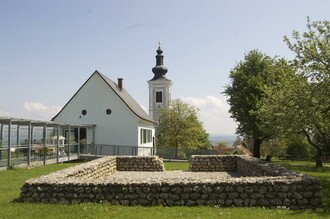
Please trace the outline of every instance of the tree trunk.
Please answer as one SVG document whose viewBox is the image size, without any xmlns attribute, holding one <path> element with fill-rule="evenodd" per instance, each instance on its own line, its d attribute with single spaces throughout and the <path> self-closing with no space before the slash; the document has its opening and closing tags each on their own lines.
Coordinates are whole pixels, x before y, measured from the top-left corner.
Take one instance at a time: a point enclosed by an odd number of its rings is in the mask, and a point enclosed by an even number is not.
<svg viewBox="0 0 330 219">
<path fill-rule="evenodd" d="M 316 156 L 315 154 L 316 167 L 323 167 L 322 158 L 322 150 L 320 148 L 316 148 Z"/>
<path fill-rule="evenodd" d="M 313 142 L 311 137 L 308 133 L 307 131 L 303 130 L 303 132 L 307 138 L 307 139 L 310 144 L 311 145 L 316 149 L 316 153 L 315 157 L 316 167 L 323 167 L 322 158 L 322 153 L 323 155 L 321 147 L 317 145 L 317 144 Z"/>
<path fill-rule="evenodd" d="M 260 158 L 260 148 L 262 140 L 258 138 L 254 138 L 253 145 L 253 157 Z"/>
<path fill-rule="evenodd" d="M 178 147 L 179 147 L 178 143 L 176 143 L 175 152 L 175 159 L 178 159 Z"/>
</svg>

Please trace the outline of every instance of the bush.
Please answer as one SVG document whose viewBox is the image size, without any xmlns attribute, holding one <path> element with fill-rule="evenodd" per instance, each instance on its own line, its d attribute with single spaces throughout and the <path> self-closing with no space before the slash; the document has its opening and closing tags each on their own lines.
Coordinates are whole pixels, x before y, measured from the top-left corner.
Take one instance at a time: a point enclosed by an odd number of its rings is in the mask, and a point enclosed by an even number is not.
<svg viewBox="0 0 330 219">
<path fill-rule="evenodd" d="M 294 136 L 290 138 L 287 143 L 287 147 L 286 154 L 293 158 L 294 159 L 309 159 L 313 158 L 314 154 L 315 154 L 314 149 L 305 139 L 300 136 Z"/>
</svg>

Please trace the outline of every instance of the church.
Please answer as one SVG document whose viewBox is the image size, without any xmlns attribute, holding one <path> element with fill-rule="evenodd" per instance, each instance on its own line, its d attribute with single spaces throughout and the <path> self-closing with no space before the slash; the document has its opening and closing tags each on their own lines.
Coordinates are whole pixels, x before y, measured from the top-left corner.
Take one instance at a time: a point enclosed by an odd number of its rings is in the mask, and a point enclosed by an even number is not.
<svg viewBox="0 0 330 219">
<path fill-rule="evenodd" d="M 93 142 L 94 145 L 122 146 L 122 150 L 118 150 L 115 154 L 120 155 L 125 153 L 125 148 L 134 147 L 139 147 L 135 154 L 141 156 L 151 155 L 155 144 L 155 130 L 161 108 L 167 106 L 170 100 L 170 90 L 172 83 L 165 75 L 168 71 L 164 64 L 163 50 L 159 46 L 157 50 L 156 61 L 156 65 L 152 70 L 154 76 L 148 81 L 149 87 L 149 116 L 126 90 L 122 78 L 118 78 L 117 83 L 98 71 L 95 71 L 70 99 L 58 114 L 53 117 L 52 121 L 66 123 L 85 125 L 95 125 L 94 131 L 92 128 L 81 129 L 79 135 L 73 132 L 73 135 L 78 136 L 88 142 Z M 72 131 L 77 133 L 77 130 Z"/>
</svg>

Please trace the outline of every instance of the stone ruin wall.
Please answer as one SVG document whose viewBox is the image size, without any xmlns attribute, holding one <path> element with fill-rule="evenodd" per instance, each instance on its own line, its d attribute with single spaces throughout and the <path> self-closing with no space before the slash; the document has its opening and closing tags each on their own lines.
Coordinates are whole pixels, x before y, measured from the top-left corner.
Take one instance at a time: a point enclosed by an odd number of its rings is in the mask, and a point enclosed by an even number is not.
<svg viewBox="0 0 330 219">
<path fill-rule="evenodd" d="M 279 176 L 286 177 L 308 177 L 291 170 L 289 170 L 283 167 L 258 159 L 251 157 L 237 157 L 236 162 L 237 160 L 237 171 L 241 173 L 244 176 L 250 176 L 259 177 L 268 176 L 275 177 Z"/>
<path fill-rule="evenodd" d="M 228 171 L 235 171 L 239 172 L 243 176 L 249 177 L 276 176 L 298 176 L 297 172 L 292 171 L 274 164 L 248 156 L 226 155 L 191 155 L 189 162 L 189 171 L 198 172 L 205 172 Z"/>
<path fill-rule="evenodd" d="M 160 183 L 112 183 L 97 180 L 99 175 L 106 173 L 113 173 L 123 160 L 126 164 L 126 159 L 115 157 L 106 157 L 44 176 L 26 181 L 21 190 L 21 200 L 27 202 L 55 203 L 72 204 L 86 202 L 108 202 L 112 204 L 152 206 L 156 205 L 171 206 L 197 206 L 201 205 L 216 206 L 251 206 L 284 207 L 293 209 L 316 208 L 321 204 L 321 186 L 319 180 L 308 176 L 284 169 L 275 165 L 258 160 L 254 158 L 242 156 L 204 156 L 192 156 L 190 167 L 191 171 L 202 171 L 198 162 L 213 164 L 207 165 L 209 169 L 204 171 L 219 171 L 214 165 L 223 165 L 223 171 L 239 171 L 247 177 L 229 178 L 222 181 L 196 182 L 182 182 L 172 181 Z M 152 161 L 162 165 L 162 160 L 157 157 L 153 157 Z M 151 160 L 146 158 L 139 158 L 138 163 Z M 226 162 L 233 164 L 237 168 L 229 168 Z"/>
<path fill-rule="evenodd" d="M 117 167 L 117 171 L 165 171 L 165 166 L 164 168 L 163 160 L 158 157 L 154 156 L 145 157 L 135 156 L 117 156 L 116 159 Z"/>
<path fill-rule="evenodd" d="M 114 173 L 117 169 L 116 157 L 106 157 L 108 158 L 103 158 L 91 161 L 74 167 L 68 168 L 58 172 L 56 172 L 56 176 L 63 176 L 60 178 L 74 178 L 87 179 L 91 178 L 93 179 L 97 179 L 106 174 L 110 174 Z"/>
<path fill-rule="evenodd" d="M 226 171 L 237 171 L 237 164 L 236 159 L 237 161 L 237 156 L 233 155 L 222 156 L 218 155 L 192 155 L 189 160 L 189 171 L 198 172 L 214 172 L 221 171 L 219 172 Z"/>
</svg>

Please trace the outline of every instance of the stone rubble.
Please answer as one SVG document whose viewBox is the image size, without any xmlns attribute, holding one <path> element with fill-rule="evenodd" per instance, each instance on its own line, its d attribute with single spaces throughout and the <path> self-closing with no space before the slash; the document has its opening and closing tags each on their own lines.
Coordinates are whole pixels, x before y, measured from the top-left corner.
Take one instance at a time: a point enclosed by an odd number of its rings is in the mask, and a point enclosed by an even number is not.
<svg viewBox="0 0 330 219">
<path fill-rule="evenodd" d="M 163 161 L 159 157 L 113 156 L 104 157 L 93 161 L 26 181 L 21 190 L 21 201 L 28 202 L 74 204 L 85 202 L 108 202 L 112 204 L 152 206 L 156 205 L 171 206 L 197 206 L 201 205 L 214 206 L 262 206 L 274 208 L 281 207 L 293 209 L 316 208 L 321 204 L 321 185 L 319 180 L 251 157 L 243 156 L 199 155 L 193 155 L 190 160 L 190 171 L 165 171 Z"/>
</svg>

